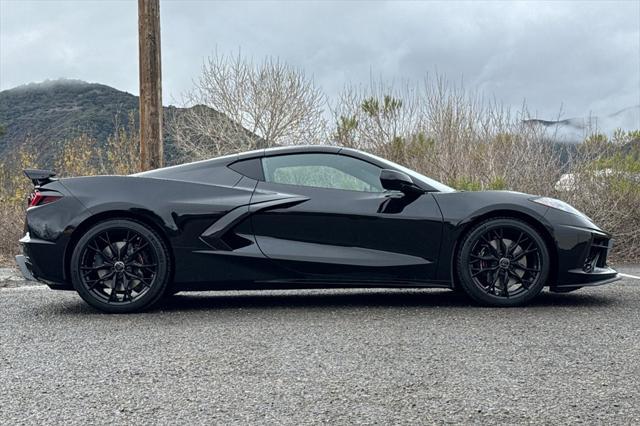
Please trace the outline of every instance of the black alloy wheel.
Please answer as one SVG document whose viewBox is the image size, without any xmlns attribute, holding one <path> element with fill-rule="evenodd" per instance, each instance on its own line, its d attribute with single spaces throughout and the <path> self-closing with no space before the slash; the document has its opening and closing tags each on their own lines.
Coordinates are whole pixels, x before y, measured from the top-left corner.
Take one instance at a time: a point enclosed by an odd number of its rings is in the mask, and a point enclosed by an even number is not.
<svg viewBox="0 0 640 426">
<path fill-rule="evenodd" d="M 483 222 L 468 233 L 461 244 L 457 259 L 457 271 L 462 287 L 468 295 L 481 304 L 496 306 L 516 306 L 524 304 L 539 294 L 546 283 L 549 273 L 549 254 L 545 242 L 536 230 L 523 221 L 509 218 L 498 218 Z"/>
<path fill-rule="evenodd" d="M 74 286 L 82 298 L 91 305 L 106 312 L 115 313 L 122 313 L 138 311 L 149 307 L 159 300 L 166 290 L 170 275 L 170 266 L 167 248 L 157 233 L 143 223 L 126 219 L 116 219 L 99 223 L 89 230 L 78 242 L 74 250 L 71 261 L 71 273 Z"/>
</svg>

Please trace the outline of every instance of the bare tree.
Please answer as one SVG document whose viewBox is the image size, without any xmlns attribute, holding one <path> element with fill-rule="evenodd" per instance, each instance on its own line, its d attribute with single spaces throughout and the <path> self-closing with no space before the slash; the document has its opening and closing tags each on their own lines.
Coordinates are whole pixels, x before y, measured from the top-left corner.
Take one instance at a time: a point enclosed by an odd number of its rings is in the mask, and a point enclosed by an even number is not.
<svg viewBox="0 0 640 426">
<path fill-rule="evenodd" d="M 441 76 L 427 77 L 423 83 L 405 82 L 399 88 L 374 81 L 366 88 L 346 87 L 333 111 L 336 126 L 332 134 L 334 143 L 371 151 L 450 184 L 468 189 L 509 188 L 539 192 L 553 185 L 559 176 L 559 168 L 551 146 L 540 130 L 524 125 L 521 114 L 513 115 L 509 109 L 467 91 L 460 85 L 453 85 Z"/>
<path fill-rule="evenodd" d="M 192 158 L 204 158 L 248 149 L 293 144 L 321 142 L 324 137 L 325 123 L 323 113 L 325 98 L 323 94 L 303 72 L 273 58 L 268 58 L 257 64 L 241 56 L 225 56 L 217 53 L 204 62 L 200 76 L 195 84 L 195 88 L 184 96 L 184 103 L 193 106 L 187 110 L 177 111 L 170 117 L 170 130 L 177 145 Z"/>
</svg>

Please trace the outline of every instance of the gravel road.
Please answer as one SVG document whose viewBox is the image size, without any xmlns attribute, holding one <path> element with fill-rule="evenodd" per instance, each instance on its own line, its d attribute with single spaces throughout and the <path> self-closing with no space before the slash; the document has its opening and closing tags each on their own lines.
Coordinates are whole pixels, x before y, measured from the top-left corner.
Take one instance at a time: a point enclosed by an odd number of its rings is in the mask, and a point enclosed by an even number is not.
<svg viewBox="0 0 640 426">
<path fill-rule="evenodd" d="M 150 313 L 121 316 L 101 315 L 84 304 L 75 294 L 31 286 L 0 289 L 0 424 L 107 424 L 118 423 L 193 424 L 426 423 L 521 423 L 552 424 L 572 422 L 611 424 L 640 424 L 640 280 L 627 278 L 611 285 L 565 294 L 545 293 L 528 308 L 502 309 L 472 307 L 463 297 L 443 290 L 357 290 L 199 293 L 177 295 Z M 640 267 L 625 267 L 621 271 L 640 276 Z"/>
</svg>

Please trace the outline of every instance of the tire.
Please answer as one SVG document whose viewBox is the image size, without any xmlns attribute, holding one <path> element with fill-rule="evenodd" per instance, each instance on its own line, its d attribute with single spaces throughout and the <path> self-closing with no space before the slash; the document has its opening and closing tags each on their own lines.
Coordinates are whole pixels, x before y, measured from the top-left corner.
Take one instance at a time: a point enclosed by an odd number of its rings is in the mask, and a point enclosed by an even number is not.
<svg viewBox="0 0 640 426">
<path fill-rule="evenodd" d="M 550 257 L 546 244 L 538 232 L 524 221 L 510 218 L 495 218 L 482 222 L 473 228 L 463 237 L 456 259 L 456 268 L 461 286 L 470 297 L 481 305 L 501 307 L 523 306 L 537 296 L 545 285 L 549 275 Z"/>
<path fill-rule="evenodd" d="M 125 313 L 138 312 L 149 308 L 161 299 L 167 288 L 171 275 L 170 257 L 165 243 L 155 231 L 143 223 L 128 219 L 113 219 L 97 223 L 80 238 L 75 247 L 71 258 L 70 269 L 73 286 L 82 298 L 90 305 L 104 312 L 111 313 Z"/>
</svg>

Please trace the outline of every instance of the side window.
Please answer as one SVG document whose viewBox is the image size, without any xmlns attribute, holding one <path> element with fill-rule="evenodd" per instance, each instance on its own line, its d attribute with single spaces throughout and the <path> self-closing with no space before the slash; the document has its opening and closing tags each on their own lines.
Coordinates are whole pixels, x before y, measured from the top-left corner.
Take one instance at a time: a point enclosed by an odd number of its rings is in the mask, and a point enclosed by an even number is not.
<svg viewBox="0 0 640 426">
<path fill-rule="evenodd" d="M 251 158 L 253 159 L 241 160 L 237 161 L 229 165 L 228 167 L 233 170 L 243 175 L 255 180 L 264 180 L 264 178 L 261 163 L 259 158 Z"/>
<path fill-rule="evenodd" d="M 334 154 L 320 153 L 312 154 L 295 154 L 267 157 L 263 158 L 263 167 L 266 182 L 303 186 L 367 192 L 384 192 L 379 180 L 380 168 L 367 162 L 350 157 Z"/>
</svg>

